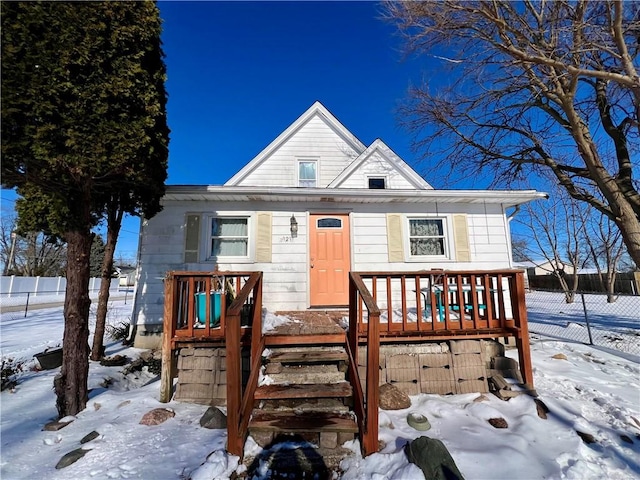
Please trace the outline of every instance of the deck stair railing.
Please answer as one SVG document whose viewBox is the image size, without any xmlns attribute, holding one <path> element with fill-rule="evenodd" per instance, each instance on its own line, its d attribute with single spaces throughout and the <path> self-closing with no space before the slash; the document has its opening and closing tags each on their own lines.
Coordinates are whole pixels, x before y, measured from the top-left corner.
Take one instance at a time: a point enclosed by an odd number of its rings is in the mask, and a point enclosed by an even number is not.
<svg viewBox="0 0 640 480">
<path fill-rule="evenodd" d="M 354 409 L 358 422 L 362 452 L 365 456 L 378 451 L 378 426 L 379 382 L 379 364 L 380 348 L 379 325 L 380 311 L 367 287 L 358 273 L 350 272 L 349 277 L 349 326 L 347 338 L 347 350 L 349 357 L 348 376 L 354 390 L 353 397 Z M 364 344 L 366 351 L 367 365 L 365 383 L 366 388 L 364 393 L 358 371 L 358 360 L 359 336 L 358 319 L 362 317 L 362 307 L 366 310 L 367 317 L 370 321 Z"/>
<path fill-rule="evenodd" d="M 227 450 L 232 454 L 242 457 L 250 419 L 254 404 L 254 396 L 258 383 L 262 360 L 261 356 L 265 346 L 264 337 L 262 333 L 262 272 L 256 272 L 250 276 L 227 311 L 227 322 L 225 342 L 227 351 L 226 355 L 227 377 Z M 253 298 L 253 307 L 249 320 L 252 333 L 250 343 L 251 352 L 250 359 L 251 364 L 249 379 L 243 387 L 241 362 L 243 342 L 241 313 L 249 298 Z"/>
</svg>

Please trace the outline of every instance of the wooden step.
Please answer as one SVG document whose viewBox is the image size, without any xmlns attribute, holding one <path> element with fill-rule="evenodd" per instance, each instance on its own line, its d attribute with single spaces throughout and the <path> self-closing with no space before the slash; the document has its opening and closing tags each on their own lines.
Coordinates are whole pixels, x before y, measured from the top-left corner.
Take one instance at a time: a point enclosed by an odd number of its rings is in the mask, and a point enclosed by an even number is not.
<svg viewBox="0 0 640 480">
<path fill-rule="evenodd" d="M 345 374 L 336 370 L 335 372 L 329 373 L 309 373 L 301 372 L 297 373 L 283 372 L 279 374 L 270 374 L 268 375 L 271 380 L 271 384 L 278 385 L 283 385 L 300 384 L 304 385 L 317 384 L 326 384 L 345 381 Z"/>
<path fill-rule="evenodd" d="M 280 412 L 276 413 L 272 412 L 254 411 L 249 427 L 249 431 L 264 431 L 284 433 L 323 432 L 333 432 L 358 433 L 358 427 L 356 422 L 351 416 L 337 413 L 321 412 L 306 412 L 302 414 L 297 414 L 293 412 Z"/>
<path fill-rule="evenodd" d="M 264 372 L 265 375 L 286 374 L 331 374 L 340 372 L 336 364 L 304 364 L 300 365 L 296 364 L 283 364 L 279 362 L 274 363 L 269 363 L 265 365 Z"/>
<path fill-rule="evenodd" d="M 344 414 L 349 412 L 349 406 L 345 405 L 341 399 L 331 398 L 313 398 L 309 399 L 290 399 L 268 400 L 262 400 L 257 407 L 263 412 L 267 413 L 290 412 L 317 412 L 340 413 Z"/>
<path fill-rule="evenodd" d="M 310 398 L 331 398 L 350 397 L 352 394 L 352 386 L 347 382 L 338 382 L 340 383 L 322 384 L 307 384 L 303 385 L 299 384 L 283 385 L 265 385 L 257 388 L 254 397 L 256 400 L 277 399 Z"/>
<path fill-rule="evenodd" d="M 264 374 L 270 378 L 270 384 L 312 384 L 316 383 L 325 384 L 345 381 L 345 372 L 338 369 L 338 365 L 334 364 L 317 364 L 291 365 L 279 363 L 270 363 L 265 366 Z"/>
<path fill-rule="evenodd" d="M 287 351 L 279 352 L 275 351 L 271 353 L 271 355 L 265 358 L 265 362 L 274 363 L 290 364 L 295 363 L 331 363 L 343 361 L 347 361 L 348 359 L 347 353 L 343 350 L 328 350 L 326 351 L 310 350 L 304 351 Z"/>
</svg>

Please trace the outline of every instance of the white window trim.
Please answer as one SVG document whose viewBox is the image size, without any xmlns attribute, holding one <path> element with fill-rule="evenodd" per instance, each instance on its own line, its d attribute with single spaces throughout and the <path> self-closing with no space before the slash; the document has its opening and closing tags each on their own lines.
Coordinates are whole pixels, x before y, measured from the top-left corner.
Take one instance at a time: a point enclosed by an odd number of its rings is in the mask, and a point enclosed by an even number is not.
<svg viewBox="0 0 640 480">
<path fill-rule="evenodd" d="M 405 260 L 408 262 L 422 262 L 445 261 L 455 261 L 454 257 L 455 253 L 453 231 L 451 218 L 447 215 L 419 214 L 405 215 L 403 226 L 403 239 L 405 251 Z M 410 220 L 419 219 L 440 220 L 443 222 L 444 242 L 444 255 L 411 255 L 410 232 Z"/>
<path fill-rule="evenodd" d="M 254 212 L 240 211 L 232 212 L 217 212 L 204 215 L 206 228 L 203 233 L 202 246 L 203 244 L 205 262 L 221 264 L 238 263 L 254 263 L 255 242 L 254 225 L 255 220 L 254 216 Z M 212 220 L 215 218 L 247 218 L 247 233 L 248 239 L 247 252 L 247 256 L 220 256 L 216 257 L 212 255 L 211 249 L 212 241 Z"/>
<path fill-rule="evenodd" d="M 305 188 L 319 188 L 319 159 L 311 157 L 298 157 L 296 164 L 296 187 Z M 301 187 L 300 182 L 301 181 L 300 176 L 300 165 L 303 161 L 308 163 L 312 162 L 315 163 L 316 168 L 315 169 L 316 178 L 315 181 L 315 187 Z"/>
<path fill-rule="evenodd" d="M 370 189 L 369 184 L 370 179 L 383 179 L 384 181 L 384 190 L 389 189 L 389 180 L 387 175 L 367 175 L 365 179 L 365 188 Z"/>
</svg>

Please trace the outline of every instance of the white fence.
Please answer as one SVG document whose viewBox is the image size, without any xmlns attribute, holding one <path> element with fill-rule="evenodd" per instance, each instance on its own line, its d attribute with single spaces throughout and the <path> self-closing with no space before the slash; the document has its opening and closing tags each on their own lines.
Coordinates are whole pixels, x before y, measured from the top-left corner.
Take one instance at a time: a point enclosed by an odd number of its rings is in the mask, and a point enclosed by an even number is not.
<svg viewBox="0 0 640 480">
<path fill-rule="evenodd" d="M 36 277 L 2 276 L 0 280 L 0 313 L 24 311 L 25 318 L 30 308 L 43 308 L 62 304 L 65 298 L 66 278 L 62 277 Z M 125 302 L 133 293 L 133 287 L 127 286 L 119 286 L 119 278 L 113 278 L 110 285 L 110 298 L 124 298 Z M 90 299 L 93 301 L 98 300 L 101 278 L 90 278 L 89 293 Z"/>
<path fill-rule="evenodd" d="M 28 295 L 32 298 L 40 296 L 53 296 L 64 295 L 66 287 L 66 277 L 35 277 L 13 276 L 2 276 L 0 282 L 0 298 L 4 299 L 8 298 L 25 297 Z M 89 289 L 90 292 L 98 292 L 100 287 L 101 277 L 90 278 Z M 119 279 L 115 278 L 111 281 L 110 291 L 118 291 Z"/>
</svg>

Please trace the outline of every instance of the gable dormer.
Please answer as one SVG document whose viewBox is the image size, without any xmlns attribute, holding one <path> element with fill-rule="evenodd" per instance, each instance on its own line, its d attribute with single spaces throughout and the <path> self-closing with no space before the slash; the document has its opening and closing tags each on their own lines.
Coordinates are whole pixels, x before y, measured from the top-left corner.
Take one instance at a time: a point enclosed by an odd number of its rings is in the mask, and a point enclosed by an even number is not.
<svg viewBox="0 0 640 480">
<path fill-rule="evenodd" d="M 303 187 L 313 187 L 322 188 L 326 187 L 365 150 L 365 146 L 350 132 L 320 102 L 316 102 L 241 170 L 225 183 L 225 186 Z"/>
<path fill-rule="evenodd" d="M 422 178 L 380 139 L 377 139 L 365 150 L 337 177 L 329 184 L 329 188 L 354 188 L 377 189 L 413 189 L 426 190 L 434 188 Z"/>
</svg>

